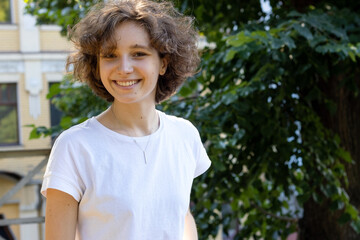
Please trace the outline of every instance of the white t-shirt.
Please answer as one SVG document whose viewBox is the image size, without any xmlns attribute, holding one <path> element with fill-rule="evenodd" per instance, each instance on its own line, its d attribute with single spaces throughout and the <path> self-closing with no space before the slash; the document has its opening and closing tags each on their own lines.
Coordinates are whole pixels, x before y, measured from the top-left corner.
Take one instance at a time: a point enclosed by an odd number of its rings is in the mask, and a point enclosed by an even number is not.
<svg viewBox="0 0 360 240">
<path fill-rule="evenodd" d="M 51 188 L 60 190 L 73 196 L 79 203 L 77 238 L 83 240 L 107 240 L 111 239 L 132 240 L 154 239 L 159 240 L 182 240 L 185 216 L 189 207 L 191 186 L 194 178 L 206 171 L 211 163 L 202 144 L 198 131 L 189 121 L 163 113 L 158 111 L 160 119 L 160 128 L 150 136 L 132 138 L 115 132 L 105 127 L 94 118 L 88 120 L 63 132 L 56 141 L 52 150 L 44 177 L 41 193 L 46 197 L 46 189 Z M 146 150 L 147 163 L 145 163 L 143 152 L 140 148 L 144 149 L 148 143 Z M 140 146 L 135 145 L 134 138 Z"/>
</svg>

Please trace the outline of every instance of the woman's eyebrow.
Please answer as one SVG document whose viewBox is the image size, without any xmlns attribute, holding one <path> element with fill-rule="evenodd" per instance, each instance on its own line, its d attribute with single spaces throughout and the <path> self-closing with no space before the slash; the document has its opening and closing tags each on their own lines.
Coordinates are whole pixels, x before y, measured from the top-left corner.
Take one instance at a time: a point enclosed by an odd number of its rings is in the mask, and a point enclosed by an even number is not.
<svg viewBox="0 0 360 240">
<path fill-rule="evenodd" d="M 135 49 L 133 48 L 140 49 L 138 48 L 150 51 L 152 50 L 152 47 L 147 46 L 138 44 L 133 44 L 135 45 L 131 45 L 130 48 Z"/>
</svg>

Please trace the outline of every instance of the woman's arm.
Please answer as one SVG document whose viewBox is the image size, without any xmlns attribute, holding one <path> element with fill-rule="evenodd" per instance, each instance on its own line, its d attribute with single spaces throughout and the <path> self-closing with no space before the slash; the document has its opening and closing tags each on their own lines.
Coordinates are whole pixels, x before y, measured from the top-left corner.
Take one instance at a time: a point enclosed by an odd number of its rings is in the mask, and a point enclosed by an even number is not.
<svg viewBox="0 0 360 240">
<path fill-rule="evenodd" d="M 197 240 L 198 238 L 197 232 L 196 225 L 195 221 L 189 209 L 185 217 L 185 222 L 184 233 L 183 240 Z"/>
<path fill-rule="evenodd" d="M 48 189 L 46 195 L 47 199 L 46 202 L 45 225 L 45 240 L 73 240 L 75 239 L 77 219 L 78 213 L 78 202 L 70 195 L 64 192 L 54 189 Z"/>
</svg>

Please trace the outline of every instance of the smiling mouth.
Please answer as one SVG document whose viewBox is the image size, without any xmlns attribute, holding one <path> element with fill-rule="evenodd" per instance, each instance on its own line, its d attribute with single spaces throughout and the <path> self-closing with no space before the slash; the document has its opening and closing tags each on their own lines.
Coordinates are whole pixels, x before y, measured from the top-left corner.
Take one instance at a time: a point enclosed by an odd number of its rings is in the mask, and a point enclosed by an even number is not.
<svg viewBox="0 0 360 240">
<path fill-rule="evenodd" d="M 141 80 L 133 80 L 129 81 L 114 81 L 117 85 L 125 87 L 128 87 L 134 85 L 140 81 Z"/>
</svg>

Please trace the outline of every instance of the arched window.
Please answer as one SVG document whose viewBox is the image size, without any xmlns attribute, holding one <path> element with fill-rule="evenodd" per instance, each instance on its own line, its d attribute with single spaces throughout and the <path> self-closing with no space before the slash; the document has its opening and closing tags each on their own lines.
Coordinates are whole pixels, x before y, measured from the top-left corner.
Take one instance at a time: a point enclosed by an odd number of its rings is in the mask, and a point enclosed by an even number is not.
<svg viewBox="0 0 360 240">
<path fill-rule="evenodd" d="M 11 23 L 11 5 L 10 1 L 12 0 L 0 0 L 0 24 L 3 23 Z"/>
</svg>

